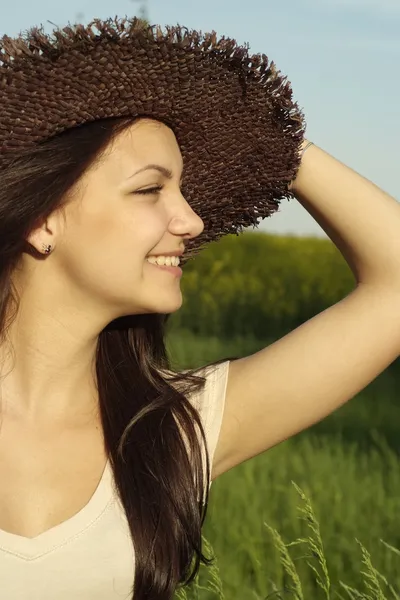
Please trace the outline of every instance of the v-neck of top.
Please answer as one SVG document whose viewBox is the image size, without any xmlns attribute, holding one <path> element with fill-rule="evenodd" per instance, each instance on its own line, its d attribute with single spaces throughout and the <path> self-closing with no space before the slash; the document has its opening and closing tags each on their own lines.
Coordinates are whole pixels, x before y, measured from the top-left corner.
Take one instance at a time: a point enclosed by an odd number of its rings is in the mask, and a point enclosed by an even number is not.
<svg viewBox="0 0 400 600">
<path fill-rule="evenodd" d="M 113 486 L 113 478 L 112 469 L 109 460 L 108 460 L 103 471 L 102 476 L 92 496 L 86 505 L 70 518 L 32 538 L 22 536 L 5 531 L 0 529 L 0 549 L 7 552 L 29 560 L 33 560 L 42 556 L 67 543 L 71 540 L 85 531 L 99 519 L 108 506 L 115 498 Z"/>
</svg>

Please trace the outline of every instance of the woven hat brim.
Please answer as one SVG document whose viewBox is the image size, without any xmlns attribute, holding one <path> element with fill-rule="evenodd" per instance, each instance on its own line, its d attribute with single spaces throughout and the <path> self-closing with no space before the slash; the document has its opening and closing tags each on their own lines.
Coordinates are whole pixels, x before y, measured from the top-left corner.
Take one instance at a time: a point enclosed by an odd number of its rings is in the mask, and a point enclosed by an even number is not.
<svg viewBox="0 0 400 600">
<path fill-rule="evenodd" d="M 196 254 L 204 245 L 229 233 L 239 233 L 276 212 L 282 199 L 292 197 L 288 187 L 296 175 L 300 162 L 300 148 L 305 132 L 305 117 L 293 98 L 290 84 L 264 54 L 249 54 L 248 46 L 239 46 L 234 39 L 218 37 L 215 31 L 205 34 L 179 25 L 166 27 L 164 31 L 157 25 L 150 26 L 141 19 L 116 18 L 103 21 L 95 19 L 86 26 L 81 24 L 69 25 L 48 35 L 40 28 L 34 28 L 14 39 L 4 35 L 0 43 L 0 171 L 11 157 L 68 129 L 96 120 L 110 117 L 143 116 L 160 119 L 174 131 L 183 156 L 184 172 L 182 191 L 188 202 L 205 223 L 204 233 L 188 243 L 186 259 Z"/>
</svg>

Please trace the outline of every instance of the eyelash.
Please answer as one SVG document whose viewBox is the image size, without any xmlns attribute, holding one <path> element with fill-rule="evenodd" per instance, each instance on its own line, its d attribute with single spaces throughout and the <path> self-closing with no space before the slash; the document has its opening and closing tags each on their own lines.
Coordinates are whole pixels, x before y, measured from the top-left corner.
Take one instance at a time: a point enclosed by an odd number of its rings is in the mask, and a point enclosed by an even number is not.
<svg viewBox="0 0 400 600">
<path fill-rule="evenodd" d="M 160 192 L 163 188 L 163 186 L 158 186 L 144 190 L 140 190 L 134 193 L 145 195 L 148 194 L 154 194 Z"/>
</svg>

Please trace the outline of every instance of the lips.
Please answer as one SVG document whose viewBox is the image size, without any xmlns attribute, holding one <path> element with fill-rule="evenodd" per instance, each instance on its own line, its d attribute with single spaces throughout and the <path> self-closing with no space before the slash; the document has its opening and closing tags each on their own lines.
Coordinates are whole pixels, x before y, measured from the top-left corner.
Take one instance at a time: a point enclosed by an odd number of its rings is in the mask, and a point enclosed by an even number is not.
<svg viewBox="0 0 400 600">
<path fill-rule="evenodd" d="M 183 255 L 185 250 L 179 249 L 176 250 L 168 251 L 158 253 L 157 255 L 155 254 L 148 255 L 147 258 L 150 257 L 157 257 L 178 256 L 178 257 Z"/>
<path fill-rule="evenodd" d="M 158 265 L 157 263 L 153 263 L 148 260 L 146 261 L 148 263 L 160 272 L 162 271 L 171 273 L 172 274 L 176 276 L 182 276 L 183 272 L 181 268 L 178 266 Z"/>
</svg>

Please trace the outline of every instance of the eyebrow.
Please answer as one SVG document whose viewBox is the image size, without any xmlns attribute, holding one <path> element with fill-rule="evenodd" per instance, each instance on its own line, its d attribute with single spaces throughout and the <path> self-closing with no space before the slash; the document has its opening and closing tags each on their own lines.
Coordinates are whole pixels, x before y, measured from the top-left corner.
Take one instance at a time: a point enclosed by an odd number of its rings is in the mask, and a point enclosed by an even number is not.
<svg viewBox="0 0 400 600">
<path fill-rule="evenodd" d="M 168 179 L 170 180 L 173 178 L 173 174 L 171 170 L 167 168 L 157 164 L 149 164 L 144 167 L 143 167 L 134 173 L 128 178 L 130 178 L 138 174 L 147 170 L 156 170 L 158 171 Z M 182 184 L 182 178 L 181 180 L 180 184 L 181 182 Z"/>
</svg>

